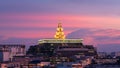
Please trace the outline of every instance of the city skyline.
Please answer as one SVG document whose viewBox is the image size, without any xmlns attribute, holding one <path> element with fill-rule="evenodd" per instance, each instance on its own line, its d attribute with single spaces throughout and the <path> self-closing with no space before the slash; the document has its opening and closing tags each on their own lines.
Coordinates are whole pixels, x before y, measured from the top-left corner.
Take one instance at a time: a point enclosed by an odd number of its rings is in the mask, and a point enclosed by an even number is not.
<svg viewBox="0 0 120 68">
<path fill-rule="evenodd" d="M 40 0 L 33 1 L 31 0 L 20 0 L 22 1 L 10 0 L 11 1 L 3 0 L 5 1 L 0 1 L 0 26 L 0 42 L 3 43 L 20 43 L 28 45 L 37 44 L 38 40 L 37 42 L 38 39 L 49 38 L 54 38 L 54 36 L 57 26 L 58 23 L 61 22 L 63 26 L 64 30 L 66 36 L 70 34 L 79 30 L 80 30 L 80 34 L 81 33 L 78 38 L 83 38 L 85 42 L 85 44 L 92 44 L 96 46 L 101 48 L 100 50 L 102 51 L 102 48 L 105 48 L 103 51 L 105 50 L 108 51 L 109 49 L 106 50 L 106 48 L 113 48 L 113 52 L 114 50 L 118 50 L 120 48 L 119 43 L 120 45 L 120 27 L 119 29 L 120 21 L 120 9 L 119 5 L 120 1 L 118 0 L 74 0 L 75 1 L 71 0 L 44 0 L 46 1 Z M 103 45 L 100 45 L 101 40 L 102 42 L 105 41 L 104 43 L 101 43 Z M 75 36 L 75 34 L 73 34 L 72 37 L 73 39 Z M 84 31 L 89 31 L 85 33 Z M 99 43 L 99 47 L 97 44 Z M 114 47 L 114 45 L 116 46 L 118 47 Z M 90 36 L 89 34 L 90 32 Z"/>
</svg>

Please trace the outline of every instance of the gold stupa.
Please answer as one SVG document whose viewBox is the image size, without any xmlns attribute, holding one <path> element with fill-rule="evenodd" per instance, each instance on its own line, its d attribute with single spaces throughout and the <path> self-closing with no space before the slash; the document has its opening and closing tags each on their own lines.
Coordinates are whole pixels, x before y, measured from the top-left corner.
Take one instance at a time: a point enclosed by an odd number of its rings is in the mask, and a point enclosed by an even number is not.
<svg viewBox="0 0 120 68">
<path fill-rule="evenodd" d="M 65 39 L 65 36 L 63 30 L 62 25 L 63 24 L 59 23 L 58 24 L 57 30 L 54 36 L 55 39 Z"/>
</svg>

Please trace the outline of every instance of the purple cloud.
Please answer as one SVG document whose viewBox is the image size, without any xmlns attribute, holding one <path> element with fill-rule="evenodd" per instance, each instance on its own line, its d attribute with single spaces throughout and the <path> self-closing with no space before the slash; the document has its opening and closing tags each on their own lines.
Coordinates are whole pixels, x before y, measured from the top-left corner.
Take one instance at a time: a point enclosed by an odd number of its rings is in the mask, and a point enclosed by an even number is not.
<svg viewBox="0 0 120 68">
<path fill-rule="evenodd" d="M 120 30 L 112 29 L 91 29 L 93 28 L 89 29 L 90 28 L 86 29 L 88 28 L 84 29 L 84 28 L 76 31 L 74 31 L 68 34 L 67 38 L 82 38 L 85 45 L 86 44 L 91 44 L 95 46 L 96 48 L 97 46 L 98 51 L 108 51 L 106 52 L 111 51 L 119 51 L 120 47 Z M 111 49 L 113 50 L 108 50 Z"/>
</svg>

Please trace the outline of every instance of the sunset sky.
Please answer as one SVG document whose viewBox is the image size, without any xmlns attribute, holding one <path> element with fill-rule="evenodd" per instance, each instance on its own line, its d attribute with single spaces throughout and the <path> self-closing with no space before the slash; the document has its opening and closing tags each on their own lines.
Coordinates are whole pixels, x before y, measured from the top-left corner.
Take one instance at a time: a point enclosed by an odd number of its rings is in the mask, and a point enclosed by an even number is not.
<svg viewBox="0 0 120 68">
<path fill-rule="evenodd" d="M 20 44 L 20 39 L 24 40 L 23 44 L 24 42 L 27 43 L 29 43 L 28 41 L 26 42 L 26 39 L 31 39 L 30 44 L 31 43 L 35 43 L 36 42 L 32 42 L 32 39 L 36 39 L 49 38 L 53 38 L 53 37 L 55 33 L 58 22 L 61 22 L 63 26 L 66 36 L 71 33 L 78 30 L 83 29 L 87 29 L 96 30 L 96 32 L 93 32 L 95 36 L 104 36 L 115 37 L 113 41 L 110 40 L 103 43 L 110 44 L 114 44 L 116 40 L 116 37 L 119 38 L 120 38 L 120 4 L 120 0 L 0 0 L 0 43 L 11 43 L 13 42 L 16 43 L 19 41 Z M 116 43 L 120 44 L 120 39 L 118 39 Z M 85 41 L 91 40 L 84 36 L 85 37 Z M 104 31 L 98 31 L 101 29 L 105 30 L 105 34 Z M 10 41 L 11 39 L 15 39 L 12 42 Z M 99 44 L 100 39 L 97 39 Z M 91 42 L 95 41 L 96 40 L 92 40 Z M 109 30 L 115 30 L 113 31 L 109 32 L 111 31 Z M 17 42 L 15 41 L 18 40 Z M 108 33 L 107 31 L 108 29 Z"/>
</svg>

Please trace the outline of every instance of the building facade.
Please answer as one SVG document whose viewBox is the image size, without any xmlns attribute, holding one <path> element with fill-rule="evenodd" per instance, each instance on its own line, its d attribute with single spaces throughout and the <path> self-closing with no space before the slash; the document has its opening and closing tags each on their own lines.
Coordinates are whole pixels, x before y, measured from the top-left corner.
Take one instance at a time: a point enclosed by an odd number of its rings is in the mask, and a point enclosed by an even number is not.
<svg viewBox="0 0 120 68">
<path fill-rule="evenodd" d="M 82 39 L 66 39 L 62 40 L 56 39 L 58 40 L 54 39 L 42 39 L 44 40 L 39 40 L 39 45 L 37 46 L 40 46 L 43 52 L 44 53 L 53 55 L 54 54 L 64 57 L 63 56 L 65 57 L 77 55 L 88 56 L 93 56 L 97 55 L 97 51 L 96 51 L 95 47 L 94 47 L 91 45 L 83 45 L 82 43 Z"/>
<path fill-rule="evenodd" d="M 89 56 L 93 56 L 97 55 L 97 52 L 95 48 L 91 45 L 83 45 L 82 41 L 84 40 L 82 39 L 66 39 L 65 37 L 61 23 L 58 23 L 58 25 L 57 30 L 55 34 L 54 39 L 43 39 L 38 41 L 40 42 L 38 42 L 40 47 L 42 47 L 39 49 L 43 50 L 40 52 L 43 52 L 45 55 L 45 52 L 48 56 L 50 53 L 50 56 L 54 55 L 58 55 L 64 57 L 62 56 L 68 57 L 69 56 L 80 55 Z"/>
<path fill-rule="evenodd" d="M 1 44 L 0 45 L 0 61 L 8 61 L 12 60 L 13 56 L 24 56 L 26 53 L 25 49 L 25 45 L 13 44 L 3 44 L 5 45 Z"/>
</svg>

